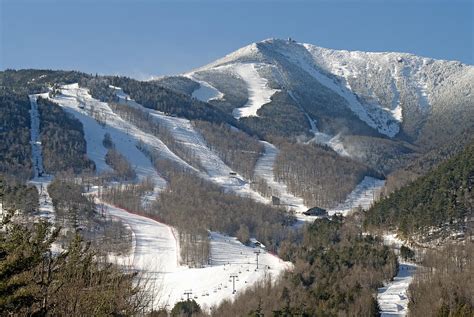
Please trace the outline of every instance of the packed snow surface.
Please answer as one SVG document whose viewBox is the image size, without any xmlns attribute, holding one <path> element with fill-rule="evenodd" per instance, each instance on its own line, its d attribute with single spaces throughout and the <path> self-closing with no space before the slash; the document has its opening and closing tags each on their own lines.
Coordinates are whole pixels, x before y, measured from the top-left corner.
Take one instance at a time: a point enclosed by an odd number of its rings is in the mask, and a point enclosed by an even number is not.
<svg viewBox="0 0 474 317">
<path fill-rule="evenodd" d="M 333 209 L 328 210 L 328 214 L 332 215 L 336 213 L 340 213 L 345 216 L 353 209 L 360 206 L 364 209 L 368 209 L 374 201 L 378 196 L 385 182 L 386 181 L 366 176 L 356 187 L 349 195 L 345 201 Z"/>
<path fill-rule="evenodd" d="M 277 277 L 282 271 L 293 268 L 291 263 L 285 262 L 262 249 L 245 246 L 235 238 L 226 236 L 215 232 L 210 232 L 210 264 L 203 268 L 191 268 L 179 264 L 179 245 L 176 231 L 171 227 L 151 219 L 127 212 L 111 205 L 107 205 L 107 211 L 111 216 L 119 219 L 128 224 L 133 233 L 134 241 L 133 254 L 123 259 L 121 263 L 131 263 L 134 268 L 140 270 L 150 282 L 149 289 L 154 292 L 156 299 L 154 304 L 155 308 L 164 307 L 171 310 L 175 303 L 186 298 L 185 292 L 191 292 L 191 298 L 195 299 L 202 307 L 208 308 L 219 303 L 225 299 L 231 299 L 236 296 L 233 292 L 233 286 L 229 279 L 232 274 L 236 274 L 238 278 L 235 282 L 235 287 L 237 294 L 267 276 Z M 260 251 L 258 260 L 259 266 L 257 270 L 255 251 Z"/>
<path fill-rule="evenodd" d="M 413 276 L 416 270 L 416 265 L 411 263 L 401 262 L 399 265 L 399 270 L 393 281 L 389 282 L 383 287 L 378 289 L 378 293 L 377 298 L 380 309 L 381 317 L 402 316 L 406 316 L 408 312 L 408 303 L 409 301 L 407 293 L 408 288 L 413 278 Z"/>
<path fill-rule="evenodd" d="M 248 97 L 248 101 L 243 107 L 234 109 L 233 114 L 235 118 L 239 119 L 243 117 L 258 116 L 257 111 L 265 104 L 271 102 L 271 97 L 277 90 L 269 88 L 267 80 L 259 75 L 258 71 L 259 65 L 252 63 L 241 63 L 232 65 L 232 71 L 244 80 L 247 86 Z"/>
</svg>

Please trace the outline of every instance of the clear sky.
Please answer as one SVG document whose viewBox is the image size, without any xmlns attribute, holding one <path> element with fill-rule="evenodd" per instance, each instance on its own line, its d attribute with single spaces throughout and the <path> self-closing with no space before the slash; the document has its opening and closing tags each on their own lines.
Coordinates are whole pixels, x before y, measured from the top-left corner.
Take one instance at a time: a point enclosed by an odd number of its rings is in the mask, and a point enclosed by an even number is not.
<svg viewBox="0 0 474 317">
<path fill-rule="evenodd" d="M 36 68 L 71 69 L 100 74 L 119 74 L 145 79 L 153 75 L 176 74 L 201 66 L 247 44 L 272 37 L 283 38 L 290 36 L 298 41 L 329 48 L 372 51 L 401 51 L 429 57 L 461 61 L 470 64 L 474 64 L 474 0 L 366 0 L 276 1 L 264 0 L 248 1 L 226 0 L 215 1 L 107 0 L 0 0 L 0 68 Z"/>
</svg>

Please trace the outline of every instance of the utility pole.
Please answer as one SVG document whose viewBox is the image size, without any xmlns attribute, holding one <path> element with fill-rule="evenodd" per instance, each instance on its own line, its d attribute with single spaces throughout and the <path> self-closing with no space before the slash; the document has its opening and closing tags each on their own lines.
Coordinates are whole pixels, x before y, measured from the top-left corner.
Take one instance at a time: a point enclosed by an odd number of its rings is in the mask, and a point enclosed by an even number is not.
<svg viewBox="0 0 474 317">
<path fill-rule="evenodd" d="M 261 252 L 259 251 L 261 250 L 258 250 L 253 252 L 256 254 L 256 263 L 257 267 L 256 268 L 258 271 L 258 258 Z"/>
<path fill-rule="evenodd" d="M 185 292 L 184 290 L 184 295 L 187 296 L 187 301 L 189 301 L 190 297 L 192 294 L 192 290 L 186 290 Z"/>
<path fill-rule="evenodd" d="M 237 278 L 237 281 L 239 281 L 238 279 L 238 275 L 236 274 L 231 274 L 230 277 L 231 280 L 232 278 L 233 286 L 233 292 L 231 293 L 235 294 L 236 293 L 235 286 L 235 282 Z"/>
</svg>

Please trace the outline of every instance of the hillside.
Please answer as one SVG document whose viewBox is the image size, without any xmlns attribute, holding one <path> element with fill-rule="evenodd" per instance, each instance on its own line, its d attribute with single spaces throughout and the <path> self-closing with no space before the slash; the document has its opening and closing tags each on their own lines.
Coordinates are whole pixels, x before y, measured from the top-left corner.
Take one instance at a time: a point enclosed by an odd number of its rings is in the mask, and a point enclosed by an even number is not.
<svg viewBox="0 0 474 317">
<path fill-rule="evenodd" d="M 326 144 L 336 149 L 335 144 L 344 146 L 347 154 L 386 173 L 396 170 L 413 158 L 413 154 L 426 152 L 450 142 L 451 138 L 474 131 L 473 91 L 474 67 L 454 61 L 437 60 L 404 53 L 372 53 L 368 52 L 332 50 L 290 40 L 268 39 L 239 49 L 214 62 L 180 76 L 160 78 L 157 82 L 210 103 L 230 114 L 265 137 L 313 138 L 314 142 Z M 391 160 L 384 157 L 385 152 L 401 157 Z M 189 80 L 196 82 L 194 90 Z M 378 157 L 373 156 L 374 150 L 378 151 Z M 367 140 L 373 145 L 367 149 Z"/>
<path fill-rule="evenodd" d="M 120 268 L 138 270 L 141 278 L 153 281 L 146 293 L 153 298 L 146 309 L 168 309 L 186 304 L 185 296 L 191 295 L 194 303 L 203 309 L 203 314 L 239 315 L 234 312 L 291 314 L 374 315 L 403 303 L 401 313 L 406 313 L 409 300 L 392 296 L 400 287 L 404 297 L 414 272 L 402 272 L 407 264 L 398 265 L 395 254 L 381 239 L 367 234 L 398 230 L 405 239 L 442 241 L 449 236 L 463 237 L 472 225 L 474 165 L 473 121 L 473 67 L 455 62 L 435 60 L 402 53 L 372 53 L 329 50 L 291 40 L 268 40 L 248 45 L 212 63 L 182 75 L 142 81 L 120 76 L 100 76 L 71 71 L 31 70 L 8 70 L 0 72 L 0 140 L 1 217 L 7 208 L 16 212 L 14 221 L 27 224 L 45 220 L 60 230 L 53 245 L 45 244 L 52 252 L 48 261 L 57 261 L 80 235 L 93 250 Z M 409 277 L 389 287 L 393 276 Z M 229 276 L 235 276 L 237 290 L 230 287 Z M 316 216 L 307 212 L 309 208 L 321 212 Z M 386 197 L 373 205 L 381 194 Z"/>
<path fill-rule="evenodd" d="M 439 238 L 445 239 L 453 233 L 467 234 L 472 227 L 474 204 L 474 142 L 470 142 L 462 152 L 441 164 L 433 170 L 406 186 L 401 188 L 378 202 L 366 212 L 366 226 L 379 228 L 396 229 L 407 238 L 419 234 L 422 239 L 430 240 Z"/>
</svg>

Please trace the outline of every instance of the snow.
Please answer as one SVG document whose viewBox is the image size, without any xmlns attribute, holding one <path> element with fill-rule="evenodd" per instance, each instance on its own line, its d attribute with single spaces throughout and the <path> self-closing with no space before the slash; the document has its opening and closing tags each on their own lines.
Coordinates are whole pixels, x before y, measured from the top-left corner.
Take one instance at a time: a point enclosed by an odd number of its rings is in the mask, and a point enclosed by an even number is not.
<svg viewBox="0 0 474 317">
<path fill-rule="evenodd" d="M 248 101 L 243 107 L 234 109 L 233 114 L 235 118 L 239 119 L 243 117 L 258 116 L 257 111 L 265 104 L 271 102 L 271 96 L 279 90 L 269 88 L 267 80 L 259 75 L 258 68 L 262 66 L 258 64 L 252 63 L 240 63 L 232 65 L 232 71 L 236 73 L 247 85 L 248 97 Z"/>
<path fill-rule="evenodd" d="M 234 193 L 243 197 L 248 197 L 263 203 L 270 202 L 258 193 L 250 188 L 249 182 L 242 176 L 237 173 L 235 176 L 230 174 L 236 172 L 226 165 L 218 155 L 208 147 L 204 139 L 193 127 L 191 122 L 187 119 L 168 116 L 158 111 L 144 107 L 132 100 L 127 100 L 126 104 L 132 106 L 149 113 L 156 122 L 166 127 L 171 133 L 174 139 L 192 151 L 203 167 L 205 171 L 196 171 L 199 176 L 212 182 Z"/>
<path fill-rule="evenodd" d="M 333 215 L 336 213 L 340 213 L 344 216 L 350 213 L 351 210 L 360 206 L 364 209 L 368 209 L 377 197 L 381 189 L 384 185 L 385 181 L 371 177 L 366 176 L 356 187 L 349 195 L 344 202 L 340 204 L 336 207 L 327 211 L 329 215 Z"/>
<path fill-rule="evenodd" d="M 349 89 L 345 86 L 341 85 L 335 80 L 324 73 L 317 68 L 312 60 L 308 59 L 304 54 L 299 54 L 296 50 L 285 56 L 291 61 L 313 77 L 320 83 L 344 98 L 347 102 L 351 110 L 363 121 L 381 133 L 393 138 L 400 130 L 398 122 L 393 120 L 391 112 L 384 109 L 377 105 L 362 105 L 357 96 Z M 311 45 L 304 44 L 303 46 L 310 52 L 311 50 Z"/>
<path fill-rule="evenodd" d="M 203 268 L 191 268 L 179 264 L 179 246 L 175 229 L 164 224 L 148 218 L 130 213 L 110 205 L 106 205 L 108 214 L 128 224 L 133 232 L 133 254 L 122 258 L 122 263 L 132 263 L 133 267 L 143 273 L 143 277 L 149 280 L 147 287 L 154 292 L 155 296 L 154 308 L 164 307 L 171 310 L 175 303 L 185 298 L 184 292 L 190 290 L 194 299 L 204 308 L 209 308 L 225 299 L 231 299 L 235 296 L 232 292 L 232 285 L 229 281 L 230 274 L 237 274 L 236 288 L 237 294 L 266 276 L 276 277 L 284 271 L 292 268 L 291 263 L 285 262 L 264 250 L 245 246 L 234 237 L 230 237 L 214 232 L 210 232 L 210 265 Z M 257 271 L 255 250 L 260 250 L 259 261 L 259 267 Z"/>
<path fill-rule="evenodd" d="M 29 97 L 31 106 L 30 117 L 31 126 L 30 131 L 31 137 L 30 141 L 32 148 L 32 159 L 34 175 L 33 179 L 28 182 L 30 184 L 36 186 L 39 194 L 39 216 L 46 219 L 54 224 L 55 222 L 55 215 L 51 198 L 48 193 L 47 188 L 52 179 L 52 176 L 46 174 L 44 170 L 43 164 L 42 151 L 40 139 L 40 120 L 37 102 L 38 95 L 30 95 Z"/>
<path fill-rule="evenodd" d="M 103 137 L 105 133 L 109 133 L 117 151 L 124 155 L 134 168 L 139 180 L 151 179 L 155 185 L 155 194 L 166 187 L 166 182 L 156 171 L 149 158 L 136 147 L 137 143 L 141 141 L 146 145 L 156 150 L 162 155 L 176 161 L 186 165 L 188 165 L 173 153 L 157 138 L 141 131 L 133 125 L 123 120 L 111 110 L 107 104 L 93 99 L 85 89 L 81 88 L 76 84 L 61 86 L 61 94 L 49 99 L 60 105 L 67 112 L 71 114 L 83 124 L 84 132 L 87 145 L 87 154 L 90 159 L 94 161 L 98 172 L 107 171 L 111 169 L 105 162 L 105 157 L 107 150 L 102 143 Z M 106 123 L 103 127 L 91 116 L 91 112 L 99 114 L 105 119 Z"/>
<path fill-rule="evenodd" d="M 395 248 L 396 249 L 400 249 L 401 246 L 405 244 L 404 243 L 401 239 L 397 237 L 397 234 L 393 233 L 389 234 L 387 234 L 383 235 L 383 238 L 384 244 Z"/>
<path fill-rule="evenodd" d="M 279 197 L 282 205 L 284 205 L 294 210 L 298 213 L 306 212 L 309 208 L 304 203 L 303 199 L 288 192 L 286 184 L 275 181 L 274 176 L 273 167 L 279 151 L 275 146 L 270 143 L 262 140 L 261 143 L 264 147 L 264 153 L 258 160 L 255 167 L 254 175 L 265 180 L 268 185 L 273 191 L 273 195 Z"/>
<path fill-rule="evenodd" d="M 321 132 L 317 129 L 316 120 L 312 119 L 311 117 L 300 104 L 298 100 L 295 96 L 292 91 L 288 91 L 289 96 L 296 102 L 298 106 L 305 115 L 310 125 L 310 132 L 313 133 L 313 138 L 306 143 L 314 142 L 318 144 L 327 145 L 340 155 L 343 156 L 350 156 L 346 150 L 341 140 L 339 135 L 331 136 L 325 133 Z"/>
<path fill-rule="evenodd" d="M 399 269 L 396 275 L 392 281 L 385 283 L 384 287 L 378 289 L 377 299 L 379 304 L 381 316 L 383 317 L 400 316 L 406 316 L 408 312 L 408 299 L 407 292 L 417 268 L 416 264 L 399 260 Z M 393 248 L 399 250 L 401 246 L 405 244 L 395 233 L 387 233 L 383 235 L 383 240 L 384 244 Z"/>
<path fill-rule="evenodd" d="M 402 262 L 399 265 L 399 270 L 394 280 L 388 283 L 383 287 L 378 289 L 377 299 L 380 309 L 381 317 L 400 316 L 406 316 L 408 312 L 408 304 L 409 300 L 407 294 L 408 288 L 412 280 L 417 267 L 414 263 Z"/>
<path fill-rule="evenodd" d="M 208 102 L 212 100 L 215 100 L 220 99 L 224 97 L 224 94 L 208 83 L 207 82 L 196 79 L 192 74 L 190 74 L 186 76 L 199 84 L 199 88 L 193 91 L 192 96 L 193 97 L 204 102 Z"/>
</svg>

